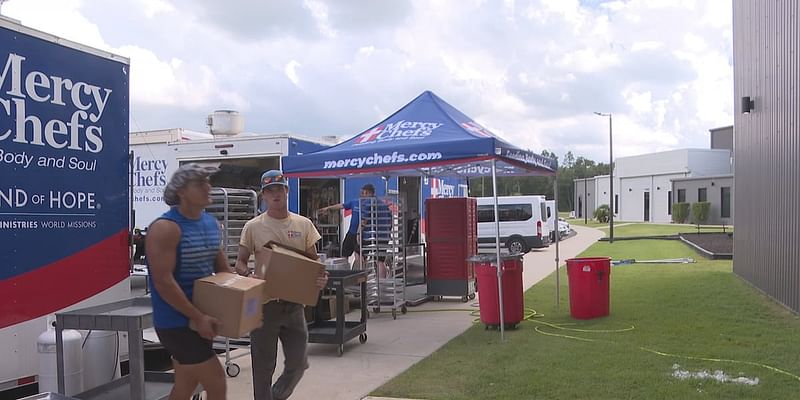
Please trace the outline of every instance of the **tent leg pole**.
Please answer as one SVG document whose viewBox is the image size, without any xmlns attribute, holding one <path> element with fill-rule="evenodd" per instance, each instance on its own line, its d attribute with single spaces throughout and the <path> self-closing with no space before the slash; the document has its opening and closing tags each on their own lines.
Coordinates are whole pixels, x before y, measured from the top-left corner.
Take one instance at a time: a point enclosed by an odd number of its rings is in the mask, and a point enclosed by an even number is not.
<svg viewBox="0 0 800 400">
<path fill-rule="evenodd" d="M 499 219 L 498 200 L 497 185 L 496 160 L 492 158 L 492 176 L 494 205 L 494 217 L 496 232 L 495 238 L 497 274 L 498 295 L 499 305 L 499 328 L 501 336 L 501 343 L 504 342 L 504 310 L 502 276 L 502 262 L 500 253 L 499 230 Z"/>
<path fill-rule="evenodd" d="M 557 171 L 554 177 L 554 186 L 555 219 L 554 227 L 555 231 L 554 235 L 556 248 L 555 257 L 556 288 L 556 302 L 557 310 L 560 310 L 560 274 L 559 270 L 560 256 L 560 231 L 558 209 L 558 185 L 557 180 L 558 176 Z"/>
</svg>

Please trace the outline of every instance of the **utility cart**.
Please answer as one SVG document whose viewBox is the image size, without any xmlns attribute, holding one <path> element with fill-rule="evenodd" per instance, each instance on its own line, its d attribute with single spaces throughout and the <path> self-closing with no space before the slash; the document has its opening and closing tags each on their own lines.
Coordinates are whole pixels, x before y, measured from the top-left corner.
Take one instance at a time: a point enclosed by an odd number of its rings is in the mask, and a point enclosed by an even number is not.
<svg viewBox="0 0 800 400">
<path fill-rule="evenodd" d="M 326 287 L 335 291 L 336 305 L 336 311 L 335 320 L 330 321 L 321 319 L 319 307 L 315 310 L 313 322 L 308 325 L 309 343 L 338 344 L 337 353 L 340 357 L 344 352 L 344 343 L 356 337 L 363 345 L 367 340 L 366 326 L 367 320 L 367 271 L 349 270 L 328 270 L 329 275 Z M 345 314 L 345 286 L 360 285 L 360 321 L 347 321 Z"/>
<path fill-rule="evenodd" d="M 65 377 L 63 337 L 63 329 L 125 331 L 128 335 L 129 359 L 130 374 L 74 396 L 78 399 L 91 400 L 99 399 L 118 400 L 122 399 L 139 400 L 164 399 L 168 398 L 174 382 L 174 374 L 166 372 L 152 372 L 144 370 L 143 330 L 153 326 L 152 307 L 150 298 L 140 297 L 92 307 L 60 313 L 56 313 L 56 341 L 58 390 L 62 394 L 65 390 Z"/>
</svg>

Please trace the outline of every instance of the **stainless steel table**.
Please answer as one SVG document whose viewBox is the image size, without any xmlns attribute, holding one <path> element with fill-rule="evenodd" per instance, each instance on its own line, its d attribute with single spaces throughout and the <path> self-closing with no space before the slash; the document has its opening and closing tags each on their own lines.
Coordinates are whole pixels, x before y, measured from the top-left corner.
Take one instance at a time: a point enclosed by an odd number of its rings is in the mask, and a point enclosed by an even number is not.
<svg viewBox="0 0 800 400">
<path fill-rule="evenodd" d="M 73 396 L 78 399 L 115 399 L 146 400 L 168 398 L 175 377 L 172 373 L 154 372 L 144 372 L 143 330 L 153 326 L 152 305 L 149 297 L 140 297 L 117 302 L 56 314 L 57 378 L 59 394 L 65 392 L 63 344 L 63 329 L 125 331 L 128 335 L 129 359 L 129 375 Z"/>
</svg>

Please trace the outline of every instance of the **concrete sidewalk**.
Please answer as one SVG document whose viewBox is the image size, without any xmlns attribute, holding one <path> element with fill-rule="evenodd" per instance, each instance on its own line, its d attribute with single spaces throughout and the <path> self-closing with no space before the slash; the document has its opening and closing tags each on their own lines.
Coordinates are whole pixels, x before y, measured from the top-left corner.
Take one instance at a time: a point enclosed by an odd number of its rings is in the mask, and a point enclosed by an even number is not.
<svg viewBox="0 0 800 400">
<path fill-rule="evenodd" d="M 361 400 L 372 391 L 426 357 L 471 326 L 475 317 L 469 313 L 477 310 L 477 300 L 464 303 L 454 298 L 439 302 L 429 302 L 417 307 L 411 307 L 407 315 L 399 315 L 394 321 L 389 313 L 373 314 L 367 324 L 368 341 L 362 345 L 356 338 L 345 344 L 345 353 L 339 358 L 336 353 L 337 345 L 309 344 L 309 360 L 310 366 L 291 399 Z M 532 251 L 525 256 L 524 262 L 523 283 L 526 290 L 555 270 L 555 245 L 547 249 Z M 582 252 L 604 235 L 600 230 L 580 226 L 572 226 L 577 233 L 560 243 L 560 263 Z M 236 378 L 228 378 L 228 397 L 234 399 L 252 398 L 252 379 L 249 354 L 234 360 L 241 368 L 241 372 Z M 283 360 L 280 356 L 275 377 L 281 372 Z M 356 320 L 357 316 L 352 312 L 348 319 Z M 567 279 L 566 274 L 562 269 L 560 278 Z M 235 350 L 232 355 L 243 352 L 248 350 Z"/>
</svg>

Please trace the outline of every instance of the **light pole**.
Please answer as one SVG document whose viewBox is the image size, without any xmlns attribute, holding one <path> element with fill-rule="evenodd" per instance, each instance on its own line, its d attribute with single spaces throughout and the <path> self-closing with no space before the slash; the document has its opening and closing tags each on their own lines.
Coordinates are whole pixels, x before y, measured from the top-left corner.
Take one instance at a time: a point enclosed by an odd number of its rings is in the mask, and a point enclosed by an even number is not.
<svg viewBox="0 0 800 400">
<path fill-rule="evenodd" d="M 613 233 L 614 205 L 613 180 L 613 140 L 612 117 L 612 113 L 606 113 L 594 112 L 595 115 L 607 117 L 609 122 L 609 159 L 610 163 L 609 182 L 609 242 L 613 243 L 614 234 Z"/>
<path fill-rule="evenodd" d="M 583 210 L 585 226 L 586 225 L 588 224 L 588 213 L 587 192 L 587 175 L 588 175 L 584 169 L 584 179 L 583 204 L 584 210 Z"/>
</svg>

